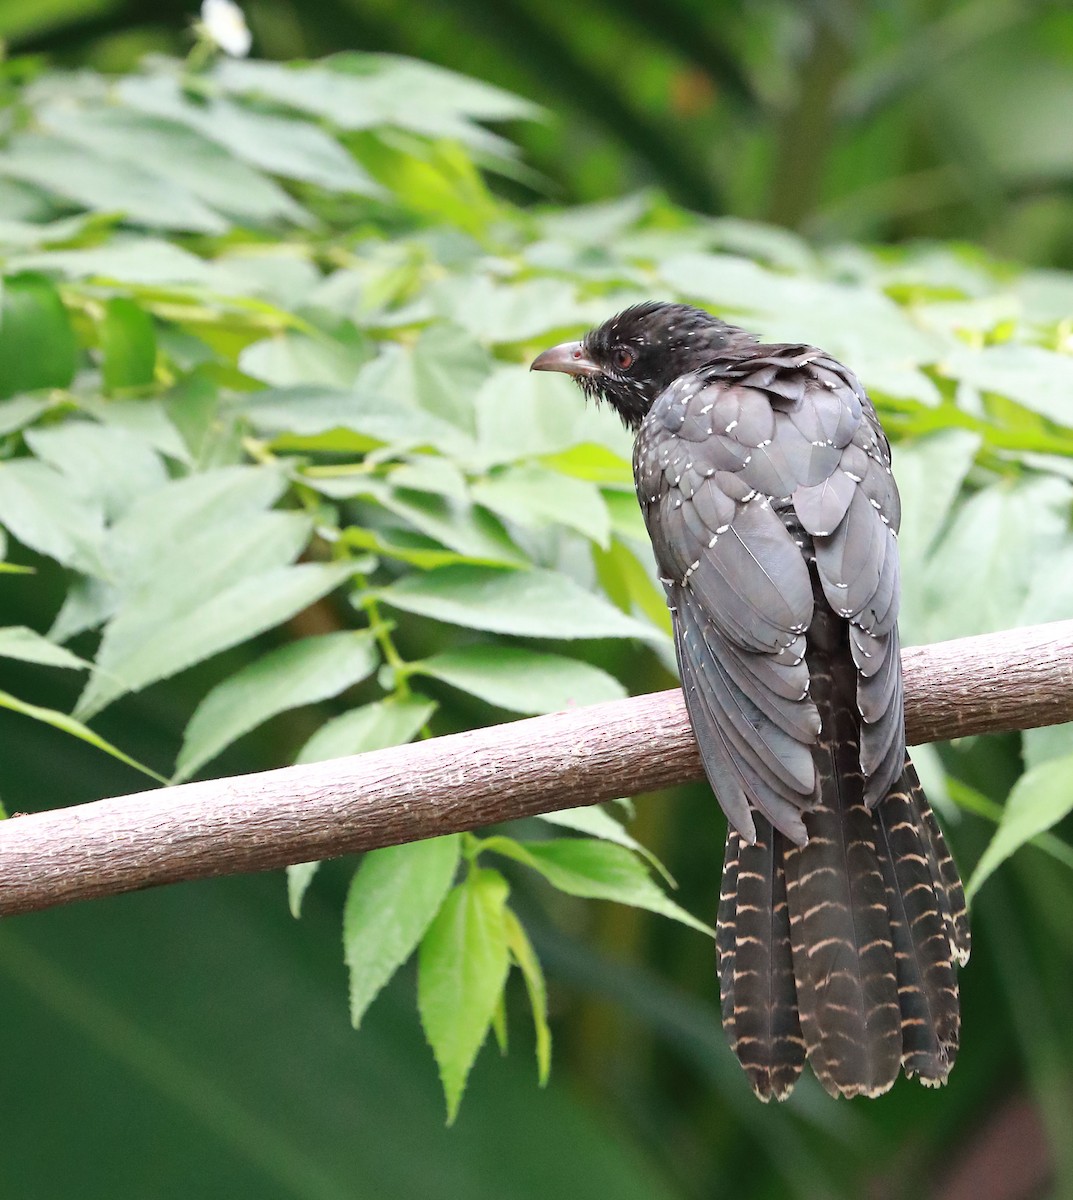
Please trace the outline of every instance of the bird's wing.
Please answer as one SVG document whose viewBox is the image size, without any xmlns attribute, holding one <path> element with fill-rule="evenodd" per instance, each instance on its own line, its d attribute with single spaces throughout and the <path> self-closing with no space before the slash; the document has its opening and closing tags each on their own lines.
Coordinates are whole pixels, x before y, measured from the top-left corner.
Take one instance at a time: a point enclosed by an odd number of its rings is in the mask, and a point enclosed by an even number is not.
<svg viewBox="0 0 1073 1200">
<path fill-rule="evenodd" d="M 822 483 L 800 487 L 793 493 L 793 511 L 812 538 L 819 581 L 831 610 L 849 622 L 851 651 L 857 670 L 857 705 L 860 715 L 860 765 L 866 780 L 865 799 L 871 808 L 884 798 L 902 771 L 905 751 L 904 706 L 897 621 L 900 598 L 900 584 L 897 533 L 900 523 L 900 501 L 891 470 L 890 448 L 873 409 L 853 375 L 831 359 L 820 359 L 809 367 L 828 397 L 827 408 L 852 393 L 859 403 L 861 416 L 848 442 L 842 447 L 837 469 Z M 816 392 L 817 401 L 803 404 L 798 420 L 807 435 L 820 435 L 823 425 L 812 421 L 821 393 Z"/>
<path fill-rule="evenodd" d="M 635 443 L 635 480 L 659 567 L 675 614 L 676 645 L 686 699 L 708 776 L 731 822 L 748 842 L 756 832 L 749 809 L 757 808 L 795 843 L 806 839 L 801 815 L 816 799 L 817 781 L 812 751 L 821 720 L 809 693 L 805 638 L 817 599 L 806 556 L 814 541 L 821 598 L 854 624 L 860 705 L 871 725 L 861 747 L 866 774 L 884 776 L 901 747 L 900 684 L 894 623 L 897 611 L 897 556 L 887 545 L 897 524 L 896 494 L 889 472 L 889 454 L 870 405 L 853 377 L 817 350 L 799 347 L 761 347 L 745 362 L 738 356 L 676 380 L 655 403 Z"/>
</svg>

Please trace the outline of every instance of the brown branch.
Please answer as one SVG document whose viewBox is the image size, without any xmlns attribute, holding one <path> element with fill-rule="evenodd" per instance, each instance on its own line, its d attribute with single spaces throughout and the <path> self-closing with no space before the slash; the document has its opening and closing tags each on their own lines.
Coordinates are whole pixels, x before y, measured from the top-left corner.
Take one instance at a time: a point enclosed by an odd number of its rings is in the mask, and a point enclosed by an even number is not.
<svg viewBox="0 0 1073 1200">
<path fill-rule="evenodd" d="M 0 824 L 0 913 L 7 915 L 174 882 L 265 869 L 409 841 L 659 788 L 702 777 L 680 690 L 674 690 L 550 715 L 357 756 L 250 775 L 188 784 L 19 817 Z M 914 744 L 976 733 L 1006 731 L 1073 720 L 1073 620 L 907 650 L 903 656 L 909 742 Z"/>
</svg>

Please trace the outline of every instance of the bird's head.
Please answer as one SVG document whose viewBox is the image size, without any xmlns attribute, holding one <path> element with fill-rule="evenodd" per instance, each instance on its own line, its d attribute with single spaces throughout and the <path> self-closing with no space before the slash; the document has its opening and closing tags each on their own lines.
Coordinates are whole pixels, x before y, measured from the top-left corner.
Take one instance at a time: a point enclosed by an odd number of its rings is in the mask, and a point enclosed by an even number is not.
<svg viewBox="0 0 1073 1200">
<path fill-rule="evenodd" d="M 736 344 L 753 344 L 757 338 L 712 316 L 704 310 L 678 303 L 648 302 L 632 306 L 589 331 L 581 341 L 562 343 L 541 353 L 531 364 L 531 370 L 559 371 L 573 376 L 585 395 L 607 400 L 628 427 L 636 431 L 656 399 L 675 378 L 700 367 L 714 355 Z"/>
</svg>

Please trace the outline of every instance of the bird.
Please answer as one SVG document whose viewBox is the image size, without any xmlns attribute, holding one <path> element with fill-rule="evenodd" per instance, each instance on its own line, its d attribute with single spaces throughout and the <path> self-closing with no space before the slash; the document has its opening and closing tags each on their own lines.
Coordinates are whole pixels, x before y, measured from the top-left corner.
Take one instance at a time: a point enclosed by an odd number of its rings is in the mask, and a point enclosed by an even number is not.
<svg viewBox="0 0 1073 1200">
<path fill-rule="evenodd" d="M 970 935 L 964 891 L 953 859 L 906 750 L 898 625 L 900 499 L 891 469 L 891 451 L 874 406 L 852 370 L 809 344 L 770 343 L 691 305 L 651 300 L 625 309 L 575 341 L 554 346 L 535 357 L 530 369 L 571 375 L 587 397 L 609 405 L 633 434 L 636 491 L 671 614 L 681 687 L 705 772 L 728 822 L 715 931 L 722 1022 L 732 1048 L 760 1100 L 787 1098 L 807 1064 L 832 1096 L 879 1096 L 903 1073 L 933 1087 L 946 1082 L 961 1038 L 958 971 L 969 959 Z"/>
</svg>

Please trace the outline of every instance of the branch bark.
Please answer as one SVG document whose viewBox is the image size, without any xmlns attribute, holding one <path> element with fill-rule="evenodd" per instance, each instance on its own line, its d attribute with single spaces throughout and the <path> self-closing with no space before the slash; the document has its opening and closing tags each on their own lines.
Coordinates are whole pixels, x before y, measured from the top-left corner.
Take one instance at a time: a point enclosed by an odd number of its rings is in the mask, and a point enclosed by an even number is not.
<svg viewBox="0 0 1073 1200">
<path fill-rule="evenodd" d="M 660 788 L 703 777 L 700 762 L 679 689 L 559 713 L 348 758 L 178 786 L 23 816 L 0 824 L 0 914 L 11 915 L 168 883 L 267 869 L 414 840 Z M 903 655 L 908 739 L 911 745 L 977 733 L 1007 731 L 1073 720 L 1073 624 L 1072 620 L 906 650 Z"/>
</svg>

